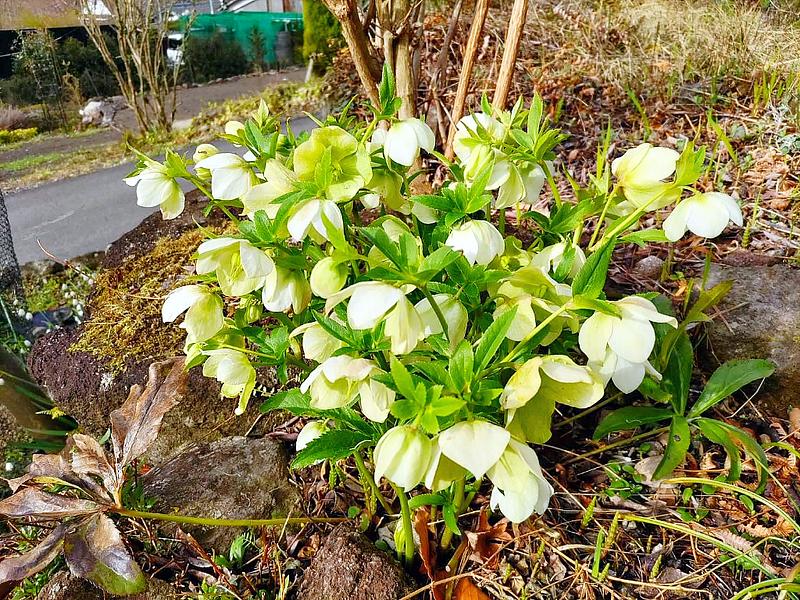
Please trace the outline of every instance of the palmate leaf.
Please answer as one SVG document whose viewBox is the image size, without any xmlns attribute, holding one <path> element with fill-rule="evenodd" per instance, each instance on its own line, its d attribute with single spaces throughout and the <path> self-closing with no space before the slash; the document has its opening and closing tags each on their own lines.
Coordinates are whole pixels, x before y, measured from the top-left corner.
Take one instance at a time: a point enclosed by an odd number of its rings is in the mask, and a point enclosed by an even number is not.
<svg viewBox="0 0 800 600">
<path fill-rule="evenodd" d="M 33 549 L 23 555 L 6 558 L 0 561 L 0 584 L 10 582 L 20 581 L 41 571 L 49 565 L 61 552 L 63 545 L 63 540 L 66 530 L 65 526 L 59 525 Z"/>
<path fill-rule="evenodd" d="M 73 575 L 87 579 L 109 593 L 116 595 L 130 595 L 142 592 L 147 588 L 147 581 L 139 566 L 131 555 L 123 542 L 119 532 L 111 519 L 104 514 L 100 513 L 89 518 L 67 534 L 64 539 L 64 553 L 67 564 Z"/>
<path fill-rule="evenodd" d="M 303 468 L 311 465 L 319 461 L 328 460 L 334 461 L 346 458 L 355 452 L 359 445 L 373 438 L 361 431 L 341 430 L 328 431 L 312 441 L 298 454 L 292 463 L 292 468 Z"/>
</svg>

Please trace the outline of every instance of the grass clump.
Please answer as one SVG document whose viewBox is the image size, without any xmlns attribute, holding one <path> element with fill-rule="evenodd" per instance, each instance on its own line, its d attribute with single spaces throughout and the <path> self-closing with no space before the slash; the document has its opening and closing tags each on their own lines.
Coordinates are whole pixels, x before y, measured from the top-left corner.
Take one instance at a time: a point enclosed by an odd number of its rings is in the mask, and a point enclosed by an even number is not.
<svg viewBox="0 0 800 600">
<path fill-rule="evenodd" d="M 161 307 L 167 294 L 181 284 L 181 280 L 186 273 L 184 267 L 205 237 L 199 229 L 189 231 L 176 238 L 164 238 L 158 241 L 152 251 L 144 255 L 130 258 L 118 267 L 103 272 L 96 278 L 95 291 L 88 304 L 89 318 L 85 323 L 80 338 L 69 350 L 87 352 L 103 360 L 111 371 L 121 372 L 129 361 L 155 360 L 181 353 L 185 333 L 176 327 L 165 326 L 161 321 Z"/>
</svg>

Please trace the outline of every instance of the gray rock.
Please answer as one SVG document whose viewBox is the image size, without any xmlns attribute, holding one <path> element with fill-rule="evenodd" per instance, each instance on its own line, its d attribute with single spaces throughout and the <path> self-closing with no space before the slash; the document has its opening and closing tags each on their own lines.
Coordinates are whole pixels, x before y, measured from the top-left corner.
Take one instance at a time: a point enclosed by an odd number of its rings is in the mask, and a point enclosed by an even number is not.
<svg viewBox="0 0 800 600">
<path fill-rule="evenodd" d="M 775 374 L 766 381 L 754 400 L 758 407 L 773 415 L 785 418 L 789 408 L 800 404 L 800 270 L 787 265 L 757 266 L 732 266 L 713 264 L 710 269 L 707 288 L 727 280 L 733 281 L 733 288 L 718 307 L 722 314 L 713 320 L 708 327 L 709 355 L 703 357 L 707 366 L 714 367 L 725 361 L 734 359 L 763 358 L 773 361 L 777 366 Z"/>
<path fill-rule="evenodd" d="M 413 591 L 416 587 L 402 568 L 391 555 L 378 549 L 364 536 L 347 525 L 340 525 L 329 535 L 313 559 L 303 578 L 298 595 L 302 600 L 395 600 Z"/>
<path fill-rule="evenodd" d="M 110 596 L 89 582 L 75 577 L 65 570 L 54 575 L 37 596 L 37 600 L 105 600 L 111 598 L 119 598 L 119 596 Z M 148 583 L 148 588 L 144 593 L 125 597 L 131 600 L 176 600 L 180 597 L 176 589 L 164 581 L 152 579 Z"/>
<path fill-rule="evenodd" d="M 665 261 L 658 256 L 652 255 L 643 258 L 636 263 L 633 270 L 633 274 L 639 277 L 647 279 L 660 279 Z"/>
<path fill-rule="evenodd" d="M 229 519 L 258 519 L 302 516 L 299 491 L 288 481 L 288 453 L 281 443 L 270 438 L 249 438 L 238 436 L 224 438 L 211 443 L 194 445 L 162 466 L 151 471 L 142 479 L 146 496 L 156 499 L 155 511 L 162 512 L 176 512 L 185 515 Z M 222 527 L 207 528 L 199 526 L 181 525 L 182 529 L 190 533 L 204 546 L 219 552 L 225 552 L 233 540 L 244 528 Z"/>
</svg>

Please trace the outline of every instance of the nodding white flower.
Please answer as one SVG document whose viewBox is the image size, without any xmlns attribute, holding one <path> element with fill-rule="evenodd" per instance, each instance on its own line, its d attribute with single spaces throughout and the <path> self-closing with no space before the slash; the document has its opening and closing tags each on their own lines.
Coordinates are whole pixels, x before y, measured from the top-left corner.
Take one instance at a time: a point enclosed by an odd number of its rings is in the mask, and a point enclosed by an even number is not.
<svg viewBox="0 0 800 600">
<path fill-rule="evenodd" d="M 262 301 L 266 309 L 272 312 L 287 312 L 291 310 L 296 314 L 302 312 L 309 304 L 311 297 L 311 288 L 303 272 L 291 270 L 276 266 L 267 276 L 262 292 Z"/>
<path fill-rule="evenodd" d="M 220 237 L 203 242 L 198 249 L 198 258 L 196 264 L 196 270 L 198 274 L 204 274 L 215 273 L 221 289 L 226 296 L 241 296 L 261 288 L 265 284 L 267 276 L 274 270 L 274 263 L 268 255 L 245 240 L 234 238 Z"/>
<path fill-rule="evenodd" d="M 545 247 L 531 257 L 531 263 L 540 268 L 546 273 L 555 272 L 564 260 L 565 256 L 568 252 L 574 252 L 571 266 L 569 271 L 566 275 L 573 279 L 586 262 L 586 257 L 584 252 L 578 245 L 572 245 L 568 247 L 565 242 L 561 242 Z"/>
<path fill-rule="evenodd" d="M 626 151 L 623 155 L 612 162 L 612 172 L 616 177 L 626 199 L 639 208 L 647 207 L 647 210 L 654 210 L 668 205 L 676 200 L 680 193 L 680 189 L 674 187 L 672 183 L 663 182 L 675 172 L 678 159 L 680 155 L 673 149 L 658 147 L 654 147 L 648 142 Z"/>
<path fill-rule="evenodd" d="M 224 128 L 225 134 L 233 136 L 238 136 L 245 129 L 245 125 L 239 121 L 235 120 L 232 120 L 225 123 Z"/>
<path fill-rule="evenodd" d="M 547 318 L 560 309 L 566 299 L 571 297 L 571 286 L 558 283 L 547 274 L 544 269 L 533 264 L 529 264 L 517 270 L 508 281 L 504 281 L 498 288 L 495 297 L 497 302 L 493 317 L 498 318 L 512 309 L 516 309 L 515 317 L 506 335 L 511 341 L 520 341 L 526 338 L 536 326 L 537 322 Z M 579 320 L 571 312 L 564 312 L 547 325 L 544 336 L 539 343 L 546 346 L 557 340 L 566 326 L 574 332 L 578 332 Z"/>
<path fill-rule="evenodd" d="M 500 397 L 501 406 L 507 410 L 507 428 L 514 436 L 529 442 L 545 443 L 551 437 L 551 429 L 550 425 L 556 402 L 579 408 L 586 408 L 598 402 L 603 396 L 605 387 L 603 379 L 589 367 L 578 365 L 567 356 L 555 355 L 535 357 L 527 361 L 511 376 Z"/>
<path fill-rule="evenodd" d="M 412 426 L 397 426 L 386 432 L 379 440 L 374 450 L 375 474 L 376 481 L 384 477 L 405 490 L 411 490 L 424 480 L 433 452 L 433 442 L 427 435 Z"/>
<path fill-rule="evenodd" d="M 314 129 L 307 140 L 297 146 L 293 155 L 293 168 L 300 181 L 314 181 L 319 164 L 325 155 L 329 154 L 332 168 L 331 177 L 327 187 L 322 191 L 327 199 L 336 202 L 343 202 L 351 199 L 371 178 L 372 172 L 370 155 L 352 134 L 337 126 L 327 126 Z"/>
<path fill-rule="evenodd" d="M 187 343 L 193 343 L 208 340 L 219 332 L 224 324 L 223 301 L 207 287 L 199 285 L 188 285 L 174 289 L 167 297 L 162 307 L 162 322 L 173 322 L 181 313 L 187 312 L 181 327 L 187 331 Z"/>
<path fill-rule="evenodd" d="M 611 380 L 621 392 L 630 393 L 636 390 L 641 384 L 646 374 L 648 374 L 659 382 L 663 376 L 647 361 L 640 363 L 631 362 L 614 353 L 609 347 L 603 361 L 590 361 L 589 365 L 606 384 Z"/>
<path fill-rule="evenodd" d="M 343 407 L 353 402 L 358 394 L 360 385 L 372 375 L 381 371 L 374 362 L 366 359 L 355 358 L 345 355 L 339 355 L 327 359 L 314 369 L 303 382 L 300 387 L 301 392 L 310 394 L 312 407 L 324 410 Z"/>
<path fill-rule="evenodd" d="M 321 420 L 313 420 L 306 423 L 297 436 L 295 446 L 296 451 L 298 452 L 304 449 L 314 440 L 320 437 L 329 430 L 325 421 Z"/>
<path fill-rule="evenodd" d="M 197 146 L 194 153 L 192 158 L 195 163 L 215 155 L 219 153 L 219 150 L 211 144 L 205 143 Z"/>
<path fill-rule="evenodd" d="M 295 190 L 296 175 L 276 159 L 269 159 L 266 164 L 263 172 L 266 179 L 265 183 L 258 184 L 244 194 L 241 198 L 243 206 L 243 214 L 252 219 L 258 210 L 264 210 L 271 219 L 275 218 L 281 206 L 279 203 L 273 203 L 276 199 Z"/>
<path fill-rule="evenodd" d="M 502 152 L 492 147 L 492 143 L 500 142 L 504 137 L 506 130 L 504 125 L 498 120 L 491 116 L 484 113 L 475 113 L 464 117 L 457 123 L 453 144 L 454 152 L 463 164 L 465 177 L 469 181 L 474 180 L 484 168 L 492 164 L 492 173 L 486 186 L 487 190 L 494 190 L 500 188 L 510 178 L 512 165 Z M 519 180 L 516 180 L 505 194 L 512 194 L 512 189 Z"/>
<path fill-rule="evenodd" d="M 402 179 L 399 175 L 390 171 L 374 169 L 372 174 L 372 178 L 366 186 L 371 192 L 361 197 L 361 200 L 365 207 L 370 208 L 377 208 L 381 202 L 388 208 L 392 210 L 407 214 L 411 211 L 411 206 L 409 202 L 401 193 Z"/>
<path fill-rule="evenodd" d="M 473 474 L 479 480 L 499 460 L 511 438 L 510 433 L 501 427 L 482 420 L 461 421 L 439 434 L 438 445 L 444 455 Z"/>
<path fill-rule="evenodd" d="M 362 382 L 359 387 L 360 402 L 361 412 L 370 420 L 381 423 L 385 421 L 389 414 L 391 406 L 395 402 L 396 393 L 385 385 L 375 380 L 371 377 L 367 380 Z"/>
<path fill-rule="evenodd" d="M 468 323 L 468 315 L 465 307 L 453 296 L 446 294 L 434 294 L 433 298 L 443 315 L 448 329 L 447 335 L 450 342 L 451 348 L 455 348 L 460 341 L 464 339 Z M 429 300 L 425 297 L 415 305 L 416 310 L 423 322 L 423 337 L 443 333 L 442 326 Z"/>
<path fill-rule="evenodd" d="M 541 166 L 533 165 L 526 168 L 521 168 L 509 163 L 508 178 L 499 185 L 498 195 L 494 206 L 501 210 L 515 205 L 520 202 L 533 203 L 538 199 L 546 179 L 545 173 Z"/>
<path fill-rule="evenodd" d="M 666 323 L 677 328 L 677 320 L 673 317 L 659 313 L 652 302 L 640 296 L 631 296 L 612 303 L 622 312 L 620 317 L 596 312 L 582 324 L 579 334 L 579 347 L 592 364 L 608 364 L 611 359 L 607 357 L 608 349 L 614 354 L 614 383 L 623 392 L 633 391 L 640 385 L 645 373 L 646 364 L 655 344 L 655 334 L 652 323 Z M 632 369 L 631 364 L 640 366 Z"/>
<path fill-rule="evenodd" d="M 354 329 L 373 329 L 380 321 L 385 320 L 384 333 L 390 338 L 392 353 L 397 354 L 404 354 L 412 351 L 423 337 L 423 321 L 413 305 L 406 299 L 406 291 L 386 283 L 375 281 L 367 281 L 354 284 L 329 297 L 324 310 L 328 313 L 337 305 L 349 297 L 347 312 L 348 324 Z"/>
<path fill-rule="evenodd" d="M 338 292 L 344 287 L 350 270 L 347 263 L 338 262 L 331 257 L 325 257 L 316 264 L 312 269 L 310 276 L 310 281 L 311 289 L 315 295 L 326 299 Z"/>
<path fill-rule="evenodd" d="M 338 350 L 344 346 L 343 342 L 329 333 L 317 322 L 311 322 L 301 325 L 291 332 L 291 338 L 302 334 L 302 348 L 305 358 L 321 363 L 328 359 Z"/>
<path fill-rule="evenodd" d="M 197 168 L 210 170 L 212 180 L 211 191 L 213 198 L 220 200 L 233 200 L 241 198 L 257 184 L 258 180 L 250 164 L 242 157 L 232 153 L 217 153 L 196 163 Z"/>
<path fill-rule="evenodd" d="M 136 175 L 124 179 L 125 184 L 136 188 L 137 204 L 143 207 L 160 207 L 163 219 L 167 220 L 176 218 L 183 212 L 185 205 L 185 195 L 179 185 L 166 166 L 151 160 L 147 159 L 145 168 Z"/>
<path fill-rule="evenodd" d="M 340 209 L 336 203 L 330 200 L 310 199 L 297 205 L 287 223 L 288 230 L 294 241 L 301 242 L 309 233 L 319 244 L 324 240 L 329 240 L 329 236 L 326 221 L 334 228 L 339 231 L 343 231 L 344 225 Z"/>
<path fill-rule="evenodd" d="M 430 127 L 424 122 L 416 118 L 410 118 L 393 123 L 386 134 L 384 144 L 384 154 L 386 158 L 405 166 L 411 166 L 419 155 L 421 148 L 431 153 L 435 144 L 435 136 Z"/>
<path fill-rule="evenodd" d="M 554 490 L 544 477 L 536 453 L 527 445 L 511 439 L 501 457 L 489 471 L 488 476 L 494 485 L 490 501 L 492 507 L 500 510 L 504 516 L 514 523 L 524 522 L 534 513 L 543 514 L 546 510 Z"/>
<path fill-rule="evenodd" d="M 495 226 L 488 221 L 478 220 L 470 220 L 452 229 L 445 243 L 449 247 L 456 251 L 462 252 L 470 264 L 487 265 L 504 252 L 504 241 L 502 236 Z"/>
<path fill-rule="evenodd" d="M 696 235 L 707 238 L 714 238 L 721 234 L 730 221 L 741 227 L 743 223 L 743 218 L 741 210 L 737 202 L 729 195 L 717 192 L 709 192 L 695 195 L 680 202 L 665 220 L 663 226 L 666 237 L 673 242 L 679 240 L 688 230 Z"/>
<path fill-rule="evenodd" d="M 221 394 L 225 397 L 239 397 L 239 402 L 235 412 L 240 415 L 244 413 L 250 397 L 255 387 L 256 379 L 256 372 L 245 353 L 231 349 L 218 349 L 202 352 L 208 356 L 203 366 L 203 376 L 214 378 L 222 384 Z"/>
<path fill-rule="evenodd" d="M 452 483 L 459 480 L 468 475 L 468 471 L 456 463 L 443 454 L 439 446 L 437 438 L 434 442 L 433 452 L 428 470 L 425 476 L 424 483 L 427 488 L 434 492 L 437 492 L 447 488 Z"/>
</svg>

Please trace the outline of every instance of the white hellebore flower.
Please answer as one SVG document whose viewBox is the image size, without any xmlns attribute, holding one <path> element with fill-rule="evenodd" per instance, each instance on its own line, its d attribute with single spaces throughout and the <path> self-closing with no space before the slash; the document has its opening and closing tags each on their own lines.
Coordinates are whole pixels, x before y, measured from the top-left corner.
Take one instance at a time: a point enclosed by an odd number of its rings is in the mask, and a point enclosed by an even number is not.
<svg viewBox="0 0 800 600">
<path fill-rule="evenodd" d="M 291 334 L 291 338 L 302 334 L 302 348 L 304 357 L 308 359 L 321 363 L 328 359 L 338 350 L 344 346 L 344 343 L 330 334 L 318 322 L 310 322 L 297 327 Z"/>
<path fill-rule="evenodd" d="M 501 406 L 507 411 L 507 427 L 514 436 L 529 442 L 545 443 L 551 437 L 551 429 L 550 425 L 556 402 L 579 408 L 587 408 L 600 400 L 604 393 L 604 383 L 600 376 L 588 367 L 578 365 L 567 356 L 555 355 L 535 357 L 527 361 L 511 376 L 500 397 Z"/>
<path fill-rule="evenodd" d="M 443 454 L 439 445 L 438 438 L 434 442 L 433 452 L 428 470 L 425 476 L 424 484 L 430 491 L 437 492 L 447 488 L 452 483 L 465 477 L 468 473 L 465 469 L 453 461 Z"/>
<path fill-rule="evenodd" d="M 503 138 L 505 131 L 503 124 L 493 117 L 484 113 L 476 113 L 463 117 L 457 124 L 453 144 L 454 152 L 463 164 L 467 179 L 474 179 L 490 160 L 494 160 L 494 168 L 487 189 L 497 189 L 509 176 L 508 161 L 500 157 L 500 153 L 491 148 L 488 141 L 480 137 L 482 130 L 488 137 L 490 141 L 499 141 Z"/>
<path fill-rule="evenodd" d="M 336 203 L 329 200 L 309 199 L 296 206 L 287 224 L 288 230 L 294 241 L 301 242 L 307 235 L 311 234 L 315 241 L 329 240 L 326 222 L 332 227 L 340 231 L 344 228 L 341 212 Z"/>
<path fill-rule="evenodd" d="M 147 159 L 147 166 L 138 174 L 124 179 L 125 184 L 136 188 L 137 204 L 143 207 L 160 207 L 163 219 L 174 219 L 183 212 L 185 204 L 185 195 L 176 181 L 170 174 L 167 167 L 155 161 Z"/>
<path fill-rule="evenodd" d="M 424 480 L 433 452 L 433 441 L 422 432 L 410 426 L 397 426 L 386 432 L 378 442 L 374 450 L 375 478 L 379 480 L 384 477 L 405 490 L 411 490 Z"/>
<path fill-rule="evenodd" d="M 235 238 L 221 237 L 205 241 L 198 247 L 198 258 L 196 264 L 196 272 L 201 275 L 214 272 L 223 292 L 227 296 L 243 296 L 255 290 L 259 289 L 265 284 L 267 277 L 275 268 L 272 259 L 263 251 L 257 248 L 245 240 Z"/>
<path fill-rule="evenodd" d="M 416 118 L 410 118 L 393 123 L 386 134 L 384 142 L 384 153 L 386 158 L 405 166 L 411 166 L 419 155 L 421 148 L 431 153 L 435 144 L 434 133 L 426 123 Z"/>
<path fill-rule="evenodd" d="M 667 239 L 674 242 L 680 239 L 688 230 L 699 236 L 707 238 L 714 238 L 721 234 L 730 220 L 738 226 L 742 226 L 743 218 L 741 210 L 737 202 L 729 195 L 717 192 L 710 192 L 695 195 L 680 202 L 665 220 L 663 226 Z"/>
<path fill-rule="evenodd" d="M 553 488 L 544 478 L 536 453 L 527 445 L 511 439 L 503 454 L 494 466 L 489 470 L 488 475 L 494 486 L 490 501 L 493 508 L 499 508 L 505 517 L 515 523 L 525 522 L 534 512 L 540 515 L 544 513 L 554 492 Z"/>
<path fill-rule="evenodd" d="M 211 193 L 214 198 L 220 200 L 232 200 L 241 198 L 255 186 L 258 180 L 249 163 L 242 157 L 232 153 L 217 153 L 196 163 L 196 168 L 210 170 L 212 177 Z"/>
<path fill-rule="evenodd" d="M 371 379 L 372 376 L 382 372 L 375 363 L 370 360 L 339 355 L 327 359 L 312 371 L 301 385 L 301 392 L 310 394 L 312 407 L 324 410 L 343 407 L 351 404 L 359 394 L 362 413 L 370 419 L 377 422 L 383 422 L 389 414 L 389 409 L 395 398 L 395 392 L 379 382 Z"/>
<path fill-rule="evenodd" d="M 268 275 L 262 291 L 262 301 L 266 309 L 272 312 L 287 312 L 291 309 L 296 314 L 302 312 L 309 304 L 311 297 L 311 288 L 302 271 L 295 271 L 276 266 Z"/>
<path fill-rule="evenodd" d="M 651 322 L 666 323 L 677 328 L 677 320 L 673 317 L 659 313 L 652 302 L 640 296 L 631 296 L 612 303 L 622 312 L 620 317 L 596 312 L 582 324 L 579 334 L 579 347 L 588 358 L 591 364 L 599 365 L 605 364 L 606 369 L 613 372 L 612 379 L 617 388 L 622 392 L 629 393 L 638 388 L 644 377 L 646 369 L 651 368 L 648 361 L 655 343 L 655 333 Z"/>
<path fill-rule="evenodd" d="M 445 243 L 449 247 L 456 251 L 461 251 L 471 265 L 477 264 L 486 266 L 504 252 L 504 241 L 502 236 L 495 226 L 488 221 L 478 220 L 470 220 L 456 227 L 451 231 Z"/>
<path fill-rule="evenodd" d="M 433 298 L 443 315 L 448 329 L 447 336 L 450 342 L 451 348 L 455 348 L 460 341 L 464 339 L 468 323 L 468 316 L 466 308 L 455 298 L 447 294 L 434 294 Z M 423 332 L 424 337 L 443 333 L 442 326 L 428 298 L 424 298 L 414 306 L 424 325 Z"/>
<path fill-rule="evenodd" d="M 331 257 L 326 257 L 316 263 L 312 270 L 310 276 L 310 281 L 311 289 L 315 295 L 326 299 L 338 292 L 342 289 L 347 280 L 349 270 L 348 263 L 338 262 Z"/>
<path fill-rule="evenodd" d="M 288 169 L 276 159 L 269 159 L 264 168 L 265 183 L 258 184 L 241 196 L 243 207 L 243 214 L 252 219 L 258 210 L 264 210 L 270 219 L 274 219 L 282 204 L 272 202 L 278 198 L 295 190 L 296 177 L 292 171 Z"/>
<path fill-rule="evenodd" d="M 558 269 L 560 264 L 564 261 L 566 252 L 570 251 L 574 252 L 570 270 L 567 274 L 570 278 L 574 278 L 586 262 L 586 257 L 584 252 L 578 245 L 572 246 L 573 250 L 570 250 L 565 242 L 561 242 L 545 247 L 531 258 L 531 264 L 539 267 L 546 273 L 554 272 Z"/>
<path fill-rule="evenodd" d="M 246 355 L 242 352 L 232 349 L 218 349 L 203 352 L 209 356 L 203 366 L 203 376 L 214 378 L 222 384 L 221 393 L 223 397 L 234 397 L 239 396 L 240 400 L 235 412 L 240 415 L 244 413 L 249 399 L 255 387 L 256 379 L 256 372 Z"/>
<path fill-rule="evenodd" d="M 368 281 L 354 284 L 337 293 L 330 296 L 326 303 L 325 310 L 328 314 L 336 305 L 348 298 L 347 316 L 349 325 L 354 329 L 373 329 L 380 321 L 385 320 L 384 332 L 391 341 L 391 349 L 394 354 L 405 354 L 412 351 L 423 337 L 423 321 L 415 308 L 406 297 L 406 291 L 386 283 L 375 281 Z"/>
<path fill-rule="evenodd" d="M 208 288 L 200 285 L 186 285 L 173 290 L 167 297 L 162 307 L 162 322 L 173 322 L 181 313 L 187 312 L 181 327 L 187 331 L 187 344 L 205 341 L 211 338 L 222 329 L 224 322 L 223 303 L 221 299 Z"/>
<path fill-rule="evenodd" d="M 318 438 L 328 431 L 328 428 L 326 422 L 321 420 L 312 420 L 305 424 L 301 431 L 298 434 L 295 446 L 297 452 L 299 452 L 308 446 L 309 443 Z"/>
<path fill-rule="evenodd" d="M 625 154 L 612 162 L 612 172 L 616 177 L 626 199 L 639 209 L 647 206 L 647 210 L 654 210 L 665 206 L 676 200 L 680 191 L 671 184 L 663 181 L 675 172 L 679 154 L 673 149 L 658 147 L 654 147 L 647 142 L 625 152 Z"/>
<path fill-rule="evenodd" d="M 457 464 L 468 470 L 478 481 L 499 460 L 511 438 L 509 432 L 502 428 L 486 421 L 477 420 L 459 422 L 441 433 L 438 438 L 438 444 L 442 454 Z"/>
</svg>

